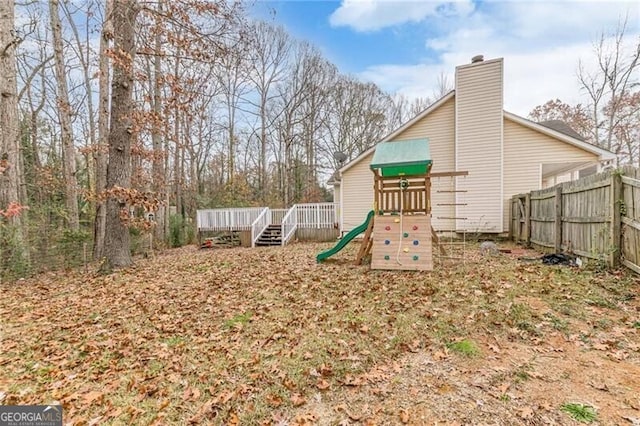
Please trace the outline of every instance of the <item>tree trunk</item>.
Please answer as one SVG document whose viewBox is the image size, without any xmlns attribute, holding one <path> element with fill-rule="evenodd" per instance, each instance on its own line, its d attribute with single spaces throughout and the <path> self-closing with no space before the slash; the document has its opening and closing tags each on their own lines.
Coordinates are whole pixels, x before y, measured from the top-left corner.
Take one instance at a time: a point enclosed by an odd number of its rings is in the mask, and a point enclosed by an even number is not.
<svg viewBox="0 0 640 426">
<path fill-rule="evenodd" d="M 61 126 L 61 141 L 63 149 L 63 155 L 64 159 L 63 164 L 65 183 L 65 196 L 67 212 L 67 220 L 69 228 L 74 231 L 79 231 L 78 193 L 76 171 L 76 165 L 75 150 L 71 125 L 71 107 L 69 101 L 67 85 L 67 75 L 65 67 L 61 29 L 58 6 L 59 6 L 58 0 L 50 0 L 49 8 L 54 50 L 55 69 L 57 86 L 57 97 L 58 115 Z"/>
<path fill-rule="evenodd" d="M 153 74 L 150 78 L 153 83 L 152 92 L 152 106 L 154 117 L 151 137 L 153 149 L 152 176 L 153 190 L 160 201 L 164 201 L 166 197 L 166 188 L 165 153 L 163 149 L 161 122 L 162 111 L 161 76 L 161 57 L 160 53 L 162 48 L 161 37 L 160 31 L 156 31 L 155 40 L 155 52 Z M 156 242 L 164 243 L 166 239 L 165 227 L 166 213 L 166 205 L 163 203 L 158 206 L 155 218 L 156 225 L 154 229 L 154 238 Z M 162 14 L 162 1 L 158 1 L 158 11 Z M 159 16 L 156 22 L 158 26 L 162 25 Z"/>
<path fill-rule="evenodd" d="M 106 188 L 107 155 L 109 124 L 109 59 L 107 55 L 110 40 L 113 38 L 113 25 L 111 19 L 113 4 L 112 0 L 106 0 L 105 7 L 105 20 L 101 34 L 100 44 L 99 67 L 99 102 L 98 125 L 99 143 L 95 153 L 96 157 L 96 190 L 97 194 L 102 193 Z M 101 197 L 97 198 L 94 229 L 93 259 L 97 260 L 103 257 L 105 233 L 106 213 L 106 204 Z"/>
<path fill-rule="evenodd" d="M 136 0 L 120 0 L 117 7 L 113 8 L 112 20 L 114 28 L 114 47 L 113 76 L 111 100 L 110 129 L 108 140 L 109 148 L 109 156 L 107 168 L 107 192 L 121 189 L 130 190 L 131 176 L 131 147 L 133 136 L 133 124 L 131 120 L 134 110 L 132 97 L 133 81 L 133 64 L 135 53 L 135 22 L 139 9 Z M 128 225 L 122 220 L 128 218 L 129 213 L 126 201 L 110 192 L 106 204 L 106 220 L 103 271 L 107 272 L 115 268 L 127 267 L 133 263 L 130 250 L 130 239 Z"/>
<path fill-rule="evenodd" d="M 99 150 L 95 116 L 93 92 L 90 71 L 91 66 L 90 61 L 91 49 L 87 34 L 85 46 L 83 46 L 73 15 L 69 11 L 64 2 L 63 4 L 63 10 L 73 34 L 77 48 L 77 55 L 81 65 L 84 86 L 88 95 L 86 98 L 88 129 L 88 134 L 84 138 L 90 149 L 85 156 L 86 160 L 87 176 L 87 187 L 89 194 L 95 194 L 105 188 L 97 189 L 96 182 L 96 170 L 97 154 L 96 150 Z M 94 197 L 89 198 L 90 203 L 89 210 L 94 211 L 96 207 L 96 201 Z M 56 14 L 56 19 L 59 24 L 59 20 Z M 55 0 L 55 4 L 59 1 Z"/>
<path fill-rule="evenodd" d="M 19 122 L 18 118 L 16 65 L 15 48 L 19 41 L 14 35 L 15 6 L 13 1 L 0 1 L 0 209 L 4 209 L 11 203 L 19 203 L 19 184 L 22 180 L 20 175 L 19 156 Z M 18 214 L 8 219 L 14 228 L 14 249 L 16 253 L 22 256 L 24 260 L 28 260 L 28 254 L 24 238 L 23 222 Z"/>
<path fill-rule="evenodd" d="M 263 94 L 261 99 L 260 110 L 260 123 L 261 128 L 260 133 L 260 155 L 259 186 L 260 198 L 263 203 L 266 203 L 267 199 L 267 156 L 266 151 L 267 147 L 266 132 L 266 94 Z"/>
</svg>

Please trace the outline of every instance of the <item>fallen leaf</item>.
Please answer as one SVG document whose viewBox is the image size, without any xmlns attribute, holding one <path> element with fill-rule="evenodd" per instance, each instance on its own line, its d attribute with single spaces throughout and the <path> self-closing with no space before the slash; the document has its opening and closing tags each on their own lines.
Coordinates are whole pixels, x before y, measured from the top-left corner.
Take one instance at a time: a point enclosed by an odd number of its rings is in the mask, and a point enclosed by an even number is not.
<svg viewBox="0 0 640 426">
<path fill-rule="evenodd" d="M 104 419 L 103 420 L 103 416 L 98 416 L 93 418 L 87 422 L 87 426 L 94 426 L 102 423 Z"/>
<path fill-rule="evenodd" d="M 632 408 L 636 410 L 640 410 L 640 398 L 636 398 L 634 399 L 626 399 L 624 402 Z"/>
<path fill-rule="evenodd" d="M 631 426 L 640 426 L 640 418 L 628 416 L 620 416 L 624 419 L 628 421 L 633 425 Z"/>
<path fill-rule="evenodd" d="M 362 378 L 360 377 L 355 377 L 351 375 L 346 375 L 344 380 L 342 382 L 344 385 L 349 386 L 361 386 L 364 382 Z"/>
<path fill-rule="evenodd" d="M 399 411 L 399 415 L 400 421 L 404 424 L 405 424 L 409 423 L 410 417 L 407 409 L 402 409 Z"/>
<path fill-rule="evenodd" d="M 609 390 L 608 386 L 604 383 L 595 382 L 591 382 L 590 385 L 594 388 L 598 390 L 608 392 Z"/>
<path fill-rule="evenodd" d="M 306 403 L 306 399 L 302 396 L 300 394 L 294 393 L 296 394 L 291 395 L 290 400 L 293 406 L 296 407 L 303 405 Z"/>
<path fill-rule="evenodd" d="M 321 390 L 325 390 L 329 388 L 330 386 L 329 382 L 324 379 L 319 379 L 317 383 L 316 382 L 316 387 Z"/>
<path fill-rule="evenodd" d="M 293 419 L 292 424 L 294 426 L 313 426 L 317 418 L 313 413 L 304 413 L 306 414 L 302 414 L 298 415 Z"/>
<path fill-rule="evenodd" d="M 531 407 L 527 406 L 526 406 L 519 409 L 518 410 L 518 416 L 524 419 L 532 419 L 534 416 L 534 411 Z"/>
<path fill-rule="evenodd" d="M 227 424 L 227 426 L 235 426 L 240 425 L 240 421 L 238 416 L 234 411 L 230 412 L 229 417 Z"/>
<path fill-rule="evenodd" d="M 95 401 L 99 402 L 102 399 L 104 395 L 102 392 L 98 391 L 93 391 L 89 392 L 83 396 L 83 400 L 85 404 L 90 405 Z"/>
<path fill-rule="evenodd" d="M 273 394 L 268 394 L 265 398 L 267 402 L 270 406 L 275 408 L 279 407 L 282 403 L 283 401 L 281 397 L 277 395 Z"/>
<path fill-rule="evenodd" d="M 592 347 L 593 349 L 601 351 L 607 351 L 609 348 L 609 346 L 605 344 L 600 343 L 596 343 L 592 345 Z"/>
</svg>

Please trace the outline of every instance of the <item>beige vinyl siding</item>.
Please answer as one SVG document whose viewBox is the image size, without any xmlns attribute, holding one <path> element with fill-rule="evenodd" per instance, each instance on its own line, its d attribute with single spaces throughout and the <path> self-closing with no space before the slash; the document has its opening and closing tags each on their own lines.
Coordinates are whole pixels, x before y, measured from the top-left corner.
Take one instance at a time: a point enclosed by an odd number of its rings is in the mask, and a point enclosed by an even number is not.
<svg viewBox="0 0 640 426">
<path fill-rule="evenodd" d="M 342 173 L 341 185 L 342 197 L 342 232 L 345 233 L 363 223 L 369 211 L 373 209 L 374 195 L 373 191 L 374 179 L 373 173 L 369 167 L 373 156 L 372 152 L 352 167 Z"/>
<path fill-rule="evenodd" d="M 446 172 L 455 170 L 454 151 L 454 128 L 455 98 L 452 98 L 428 115 L 398 135 L 394 140 L 399 141 L 427 137 L 429 140 L 430 152 L 433 163 L 432 172 Z M 432 183 L 431 193 L 432 209 L 432 225 L 435 230 L 440 231 L 453 229 L 454 225 L 450 219 L 441 219 L 453 216 L 453 205 L 446 206 L 441 204 L 450 204 L 454 202 L 453 193 L 438 192 L 452 189 L 454 185 L 452 178 L 433 178 Z"/>
<path fill-rule="evenodd" d="M 342 215 L 342 198 L 341 183 L 334 183 L 333 188 L 333 202 L 336 203 L 337 207 L 337 211 L 338 223 L 339 229 L 341 229 Z"/>
<path fill-rule="evenodd" d="M 457 194 L 458 203 L 464 200 L 467 206 L 458 206 L 456 216 L 467 218 L 458 222 L 458 228 L 465 227 L 468 231 L 491 232 L 502 232 L 502 165 L 503 63 L 502 58 L 459 67 L 456 70 L 456 171 L 469 171 L 469 176 L 458 179 L 458 190 L 466 190 L 467 192 Z"/>
<path fill-rule="evenodd" d="M 541 165 L 545 163 L 557 163 L 560 159 L 564 162 L 572 162 L 589 161 L 598 162 L 598 156 L 566 143 L 523 126 L 517 123 L 505 118 L 504 123 L 504 194 L 503 207 L 505 214 L 503 225 L 503 232 L 508 231 L 508 218 L 509 200 L 513 195 L 539 189 L 541 184 Z"/>
</svg>

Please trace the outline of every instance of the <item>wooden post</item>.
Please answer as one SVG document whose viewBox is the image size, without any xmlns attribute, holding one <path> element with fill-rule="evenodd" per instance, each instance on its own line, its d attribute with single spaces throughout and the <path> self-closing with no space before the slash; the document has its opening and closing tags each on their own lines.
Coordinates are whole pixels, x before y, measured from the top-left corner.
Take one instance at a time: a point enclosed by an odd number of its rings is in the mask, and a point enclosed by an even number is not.
<svg viewBox="0 0 640 426">
<path fill-rule="evenodd" d="M 381 184 L 379 176 L 377 171 L 373 170 L 374 176 L 374 194 L 375 192 L 374 201 L 374 210 L 376 210 L 376 215 L 378 210 L 383 210 L 382 191 Z"/>
<path fill-rule="evenodd" d="M 364 237 L 362 241 L 356 258 L 355 265 L 361 265 L 365 256 L 370 252 L 372 241 L 371 235 L 373 230 L 375 218 L 375 212 L 374 217 L 370 220 L 365 232 Z"/>
<path fill-rule="evenodd" d="M 554 248 L 556 253 L 561 252 L 562 250 L 562 185 L 558 185 L 555 190 L 555 217 Z"/>
<path fill-rule="evenodd" d="M 621 212 L 622 192 L 622 179 L 620 173 L 614 172 L 611 176 L 611 191 L 610 200 L 611 204 L 610 209 L 611 215 L 610 238 L 611 246 L 609 250 L 609 264 L 611 267 L 615 267 L 619 266 L 621 255 Z"/>
<path fill-rule="evenodd" d="M 511 198 L 511 210 L 512 216 L 510 222 L 510 229 L 511 237 L 515 243 L 519 243 L 521 225 L 520 220 L 521 220 L 520 215 L 520 208 L 519 204 L 521 199 L 519 195 L 517 195 Z M 514 205 L 515 207 L 515 218 L 513 217 L 514 213 Z"/>
<path fill-rule="evenodd" d="M 531 219 L 530 221 L 531 215 L 531 194 L 530 192 L 525 195 L 525 203 L 524 232 L 524 239 L 526 246 L 530 246 L 531 242 Z"/>
</svg>

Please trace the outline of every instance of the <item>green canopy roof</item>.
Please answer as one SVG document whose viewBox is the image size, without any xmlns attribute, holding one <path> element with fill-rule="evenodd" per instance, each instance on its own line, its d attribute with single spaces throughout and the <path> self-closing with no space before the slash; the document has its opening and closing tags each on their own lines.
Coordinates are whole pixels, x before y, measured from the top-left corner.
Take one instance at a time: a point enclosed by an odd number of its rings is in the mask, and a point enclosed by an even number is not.
<svg viewBox="0 0 640 426">
<path fill-rule="evenodd" d="M 429 173 L 432 163 L 429 147 L 428 138 L 400 141 L 392 141 L 379 143 L 376 147 L 374 155 L 370 166 L 372 170 L 380 170 L 382 176 L 402 176 L 421 175 Z"/>
</svg>

